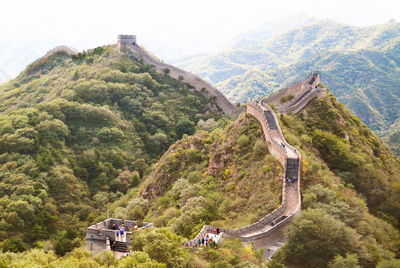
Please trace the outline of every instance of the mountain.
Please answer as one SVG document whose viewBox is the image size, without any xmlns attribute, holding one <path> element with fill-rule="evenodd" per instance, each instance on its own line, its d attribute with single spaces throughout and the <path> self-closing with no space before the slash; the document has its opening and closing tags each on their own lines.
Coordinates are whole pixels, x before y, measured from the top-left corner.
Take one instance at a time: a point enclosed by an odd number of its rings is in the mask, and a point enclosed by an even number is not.
<svg viewBox="0 0 400 268">
<path fill-rule="evenodd" d="M 52 40 L 46 40 L 37 38 L 30 40 L 22 40 L 18 41 L 12 40 L 4 40 L 0 41 L 0 83 L 8 80 L 15 77 L 22 71 L 26 68 L 26 66 L 36 60 L 42 56 L 53 47 L 60 43 L 62 43 L 60 39 L 55 38 Z"/>
<path fill-rule="evenodd" d="M 16 79 L 6 84 L 1 116 L 2 126 L 0 189 L 4 194 L 0 201 L 2 249 L 12 251 L 25 251 L 30 242 L 38 248 L 20 253 L 0 253 L 0 263 L 5 266 L 50 263 L 55 267 L 82 264 L 103 267 L 111 264 L 117 267 L 131 266 L 178 267 L 264 267 L 263 251 L 234 239 L 225 239 L 221 246 L 203 248 L 196 251 L 182 247 L 182 240 L 193 238 L 205 223 L 230 229 L 252 223 L 280 206 L 283 166 L 270 154 L 260 123 L 249 114 L 243 114 L 234 120 L 212 112 L 212 102 L 197 92 L 188 90 L 188 86 L 164 73 L 158 73 L 129 50 L 120 51 L 111 46 L 72 56 L 59 52 L 31 65 Z M 289 225 L 287 242 L 274 256 L 268 267 L 315 267 L 343 267 L 342 263 L 372 267 L 398 263 L 400 237 L 399 233 L 400 207 L 399 203 L 400 161 L 378 137 L 330 93 L 323 97 L 315 98 L 297 114 L 284 114 L 275 109 L 279 124 L 287 141 L 298 149 L 302 156 L 301 173 L 302 213 Z M 108 208 L 112 216 L 155 222 L 155 229 L 136 233 L 132 242 L 132 256 L 117 261 L 111 253 L 91 258 L 89 253 L 76 249 L 64 257 L 57 257 L 50 249 L 54 248 L 59 256 L 79 245 L 81 227 L 105 218 L 105 207 L 108 202 L 113 202 Z M 161 135 L 146 144 L 142 132 L 150 135 L 163 134 L 173 140 L 171 147 L 160 147 Z M 181 111 L 193 122 L 182 129 L 175 120 L 182 117 Z M 133 110 L 120 101 L 129 98 L 132 103 L 137 96 L 143 97 Z M 173 125 L 155 127 L 165 112 Z M 29 96 L 31 84 L 38 86 L 38 92 Z M 40 88 L 53 82 L 55 91 Z M 148 123 L 149 114 L 156 114 L 157 118 Z M 53 244 L 45 242 L 51 236 Z M 200 103 L 192 104 L 193 97 Z M 17 102 L 15 97 L 26 101 Z M 40 92 L 45 96 L 35 96 Z"/>
<path fill-rule="evenodd" d="M 398 185 L 400 181 L 400 161 L 378 137 L 330 93 L 325 97 L 312 100 L 310 104 L 298 114 L 277 114 L 284 136 L 288 142 L 298 148 L 302 156 L 301 180 L 302 200 L 302 213 L 289 227 L 287 244 L 276 253 L 274 263 L 283 263 L 292 267 L 327 267 L 329 263 L 335 263 L 351 261 L 364 267 L 375 267 L 380 262 L 397 262 L 390 260 L 398 256 L 400 205 Z M 132 217 L 154 222 L 159 227 L 166 227 L 187 238 L 193 238 L 204 224 L 225 228 L 240 227 L 256 221 L 276 208 L 280 198 L 279 188 L 283 182 L 276 177 L 282 176 L 280 163 L 270 155 L 262 138 L 262 130 L 256 119 L 246 113 L 234 121 L 222 126 L 211 121 L 199 123 L 199 130 L 195 135 L 186 137 L 174 144 L 158 162 L 139 188 L 135 188 L 111 206 L 112 214 L 117 217 Z"/>
<path fill-rule="evenodd" d="M 196 124 L 201 120 L 218 120 L 223 116 L 212 98 L 206 97 L 188 84 L 173 78 L 165 73 L 159 73 L 151 66 L 143 63 L 143 59 L 130 49 L 122 51 L 114 45 L 94 49 L 78 54 L 66 47 L 60 47 L 29 65 L 23 72 L 14 79 L 0 85 L 0 239 L 3 250 L 20 251 L 37 245 L 42 240 L 52 241 L 57 254 L 63 254 L 81 242 L 79 238 L 89 224 L 106 212 L 104 205 L 116 199 L 132 187 L 138 185 L 151 166 L 167 150 L 169 146 L 185 134 L 193 134 Z"/>
<path fill-rule="evenodd" d="M 251 31 L 240 34 L 235 37 L 229 42 L 225 45 L 229 49 L 236 49 L 259 45 L 259 43 L 265 42 L 276 36 L 299 27 L 306 24 L 316 21 L 316 19 L 308 16 L 302 13 L 298 13 L 283 20 L 270 21 Z"/>
<path fill-rule="evenodd" d="M 393 22 L 381 25 L 366 27 L 355 27 L 327 20 L 313 22 L 278 35 L 265 41 L 235 49 L 207 56 L 197 57 L 192 61 L 188 59 L 178 64 L 213 83 L 234 102 L 244 102 L 251 97 L 259 97 L 273 92 L 301 79 L 311 71 L 318 70 L 321 75 L 322 82 L 327 85 L 337 98 L 356 114 L 365 123 L 379 134 L 390 129 L 399 116 L 399 90 L 400 78 L 398 73 L 400 61 L 399 55 L 400 39 L 400 24 Z"/>
</svg>

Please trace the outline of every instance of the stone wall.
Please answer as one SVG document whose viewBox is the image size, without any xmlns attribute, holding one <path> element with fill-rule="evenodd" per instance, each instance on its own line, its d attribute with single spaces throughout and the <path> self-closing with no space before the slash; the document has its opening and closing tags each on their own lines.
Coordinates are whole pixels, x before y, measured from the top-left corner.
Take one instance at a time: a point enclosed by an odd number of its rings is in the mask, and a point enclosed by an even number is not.
<svg viewBox="0 0 400 268">
<path fill-rule="evenodd" d="M 317 86 L 320 82 L 320 75 L 314 72 L 309 75 L 305 81 L 299 82 L 291 85 L 286 88 L 285 89 L 271 95 L 265 100 L 268 104 L 272 104 L 278 108 L 280 110 L 285 107 L 287 107 L 291 105 L 304 93 L 311 88 L 316 88 Z M 296 97 L 291 100 L 285 103 L 280 103 L 281 98 L 289 95 L 293 95 Z"/>
<path fill-rule="evenodd" d="M 187 241 L 183 242 L 183 245 L 187 247 L 199 247 L 198 240 L 203 238 L 205 237 L 207 233 L 214 233 L 214 229 L 219 228 L 217 227 L 208 225 L 204 225 L 200 231 L 196 236 L 194 239 Z M 221 229 L 220 230 L 220 236 L 219 240 L 221 241 L 226 231 L 227 230 Z"/>
<path fill-rule="evenodd" d="M 287 107 L 284 108 L 280 111 L 283 112 L 287 112 L 291 111 L 294 114 L 296 114 L 306 107 L 315 97 L 322 97 L 326 96 L 326 92 L 327 93 L 325 88 L 316 88 L 310 92 L 306 97 L 299 102 L 294 105 Z"/>
<path fill-rule="evenodd" d="M 154 65 L 156 70 L 159 72 L 163 72 L 165 69 L 169 69 L 169 75 L 174 78 L 183 82 L 187 83 L 192 86 L 195 90 L 208 97 L 214 100 L 218 106 L 225 114 L 229 115 L 233 114 L 236 108 L 222 93 L 209 83 L 205 81 L 198 76 L 191 73 L 183 70 L 171 65 L 167 64 L 156 59 L 150 55 L 137 45 L 133 46 L 127 46 L 141 56 L 145 64 Z"/>
<path fill-rule="evenodd" d="M 122 49 L 131 46 L 135 46 L 136 44 L 136 35 L 118 35 L 118 42 L 117 44 L 119 49 Z"/>
<path fill-rule="evenodd" d="M 95 248 L 94 252 L 95 251 L 100 250 L 104 247 L 105 251 L 106 243 L 107 238 L 112 241 L 116 240 L 116 230 L 111 229 L 114 223 L 117 227 L 122 226 L 124 227 L 126 234 L 126 242 L 129 246 L 131 239 L 132 229 L 132 225 L 137 225 L 137 221 L 127 220 L 123 220 L 114 218 L 111 218 L 95 224 L 87 228 L 86 237 L 86 241 L 87 249 L 91 248 Z M 146 229 L 154 227 L 154 223 L 143 222 L 143 227 L 138 228 L 134 230 L 139 230 Z"/>
<path fill-rule="evenodd" d="M 286 152 L 284 148 L 272 137 L 271 132 L 272 132 L 269 128 L 262 109 L 259 105 L 253 102 L 248 102 L 247 107 L 247 113 L 248 113 L 255 117 L 261 125 L 262 127 L 265 139 L 267 141 L 269 150 L 272 155 L 277 158 L 284 168 L 286 161 Z M 273 131 L 276 132 L 279 136 L 279 131 Z M 279 125 L 278 123 L 278 128 L 280 128 Z M 278 122 L 277 119 L 276 122 Z"/>
</svg>

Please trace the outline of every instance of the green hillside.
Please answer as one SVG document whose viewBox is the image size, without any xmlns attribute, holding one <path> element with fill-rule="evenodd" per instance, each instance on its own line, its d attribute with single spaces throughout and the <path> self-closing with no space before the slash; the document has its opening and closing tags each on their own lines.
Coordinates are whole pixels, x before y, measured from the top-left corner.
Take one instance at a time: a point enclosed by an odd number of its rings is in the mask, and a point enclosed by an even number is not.
<svg viewBox="0 0 400 268">
<path fill-rule="evenodd" d="M 400 111 L 399 90 L 400 78 L 399 74 L 400 58 L 400 23 L 391 23 L 367 27 L 356 27 L 325 20 L 313 22 L 250 46 L 234 49 L 208 56 L 198 58 L 194 61 L 186 60 L 177 64 L 211 81 L 234 102 L 246 102 L 249 97 L 260 97 L 273 92 L 290 84 L 301 80 L 312 71 L 319 71 L 321 75 L 321 81 L 329 87 L 338 99 L 359 117 L 365 123 L 379 135 L 384 135 L 383 131 L 393 132 L 390 126 L 399 118 Z M 397 146 L 390 142 L 392 149 Z"/>
<path fill-rule="evenodd" d="M 32 65 L 19 78 L 21 88 L 35 81 L 32 75 L 47 77 L 49 73 L 58 71 L 61 77 L 72 77 L 58 96 L 49 95 L 44 100 L 38 95 L 23 95 L 24 102 L 18 100 L 18 89 L 9 85 L 2 89 L 9 93 L 9 105 L 3 105 L 2 119 L 6 124 L 2 124 L 7 142 L 2 143 L 1 189 L 6 194 L 0 200 L 2 247 L 4 251 L 23 251 L 30 245 L 39 248 L 21 253 L 0 253 L 0 264 L 18 266 L 51 264 L 55 267 L 84 265 L 98 267 L 150 266 L 157 267 L 265 267 L 261 252 L 236 240 L 226 239 L 221 246 L 194 251 L 182 248 L 182 241 L 194 237 L 204 224 L 213 224 L 226 228 L 239 227 L 255 221 L 276 208 L 280 204 L 282 167 L 269 153 L 259 124 L 251 115 L 242 115 L 234 121 L 207 114 L 208 100 L 188 90 L 186 86 L 164 75 L 157 74 L 127 54 L 121 55 L 112 46 L 73 58 L 59 54 L 39 65 L 44 74 L 37 74 L 37 65 Z M 400 161 L 360 120 L 334 98 L 331 93 L 326 98 L 313 100 L 298 116 L 277 114 L 286 140 L 298 148 L 302 155 L 302 214 L 290 225 L 287 244 L 276 253 L 269 267 L 281 267 L 281 263 L 293 267 L 342 267 L 343 262 L 366 267 L 398 263 L 400 255 L 400 194 Z M 112 100 L 114 83 L 129 86 L 129 77 L 140 78 L 144 76 L 149 80 L 133 80 L 139 89 L 164 89 L 154 96 L 164 93 L 186 102 L 192 95 L 204 105 L 204 110 L 197 110 L 193 117 L 186 118 L 194 123 L 177 124 L 167 132 L 176 141 L 155 164 L 145 168 L 156 160 L 161 151 L 148 150 L 142 136 L 133 130 L 144 116 L 131 116 L 118 105 L 121 95 Z M 105 217 L 105 204 L 113 201 L 109 208 L 112 216 L 155 222 L 156 228 L 136 233 L 132 243 L 132 256 L 119 261 L 107 254 L 93 258 L 81 249 L 76 249 L 64 257 L 56 256 L 51 249 L 61 256 L 79 244 L 80 228 Z M 90 86 L 86 92 L 76 74 L 85 76 L 89 81 L 102 80 L 109 86 L 96 95 L 96 86 Z M 141 131 L 155 136 L 160 130 L 151 131 L 152 124 L 146 125 L 144 120 Z M 175 104 L 159 113 L 166 113 L 182 107 Z M 108 71 L 90 71 L 97 64 Z M 120 80 L 104 81 L 106 77 Z M 85 131 L 92 131 L 86 136 L 81 133 Z M 58 62 L 57 66 L 51 69 L 53 62 Z M 192 105 L 184 109 L 194 109 Z"/>
<path fill-rule="evenodd" d="M 391 262 L 400 256 L 400 236 L 399 232 L 400 208 L 399 190 L 400 176 L 400 162 L 383 142 L 378 139 L 369 128 L 334 98 L 332 94 L 320 100 L 316 99 L 299 115 L 278 115 L 283 132 L 288 142 L 299 148 L 302 155 L 302 184 L 303 202 L 301 215 L 291 224 L 288 243 L 276 255 L 276 262 L 296 267 L 327 267 L 328 263 L 338 265 L 342 262 L 352 261 L 364 267 L 376 267 L 377 263 Z M 224 127 L 208 131 L 200 130 L 193 136 L 189 136 L 179 141 L 166 153 L 140 187 L 132 190 L 125 196 L 111 206 L 115 216 L 128 216 L 155 222 L 156 226 L 165 227 L 187 238 L 193 238 L 203 224 L 213 224 L 227 228 L 242 226 L 255 221 L 270 211 L 279 199 L 279 187 L 272 184 L 274 171 L 279 165 L 265 150 L 261 155 L 262 141 L 257 141 L 262 130 L 251 116 L 247 115 Z"/>
<path fill-rule="evenodd" d="M 138 218 L 153 222 L 159 227 L 170 226 L 175 232 L 188 238 L 195 236 L 204 224 L 210 223 L 231 228 L 244 226 L 253 223 L 278 207 L 281 201 L 282 182 L 280 178 L 283 173 L 283 169 L 277 160 L 268 153 L 267 145 L 263 137 L 262 131 L 258 123 L 252 116 L 243 116 L 224 127 L 209 131 L 200 130 L 193 136 L 185 137 L 170 148 L 166 155 L 162 157 L 139 190 L 137 198 L 133 195 L 138 191 L 134 191 L 129 195 L 131 199 L 128 203 L 128 195 L 116 203 L 119 207 L 115 209 L 115 216 L 126 218 Z M 206 122 L 204 127 L 208 128 L 210 124 Z"/>
<path fill-rule="evenodd" d="M 115 200 L 139 183 L 149 167 L 177 140 L 184 134 L 192 134 L 197 121 L 220 117 L 217 107 L 199 93 L 190 90 L 190 86 L 163 74 L 156 73 L 151 66 L 146 66 L 128 51 L 122 53 L 114 46 L 107 46 L 72 57 L 60 52 L 34 62 L 15 79 L 0 86 L 0 239 L 3 250 L 20 251 L 30 247 L 43 245 L 42 240 L 55 244 L 56 253 L 63 254 L 74 246 L 80 244 L 79 239 L 89 223 L 93 223 L 97 216 L 105 217 L 105 204 Z"/>
<path fill-rule="evenodd" d="M 395 257 L 399 258 L 399 237 L 400 202 L 399 198 L 400 162 L 386 146 L 355 116 L 334 98 L 330 93 L 325 99 L 314 99 L 305 111 L 297 115 L 280 115 L 280 122 L 288 142 L 299 148 L 303 155 L 302 178 L 303 196 L 302 213 L 291 225 L 288 235 L 288 242 L 280 251 L 277 256 L 280 261 L 299 267 L 325 267 L 329 262 L 333 263 L 342 261 L 339 256 L 358 259 L 362 267 L 375 267 L 378 262 Z"/>
</svg>

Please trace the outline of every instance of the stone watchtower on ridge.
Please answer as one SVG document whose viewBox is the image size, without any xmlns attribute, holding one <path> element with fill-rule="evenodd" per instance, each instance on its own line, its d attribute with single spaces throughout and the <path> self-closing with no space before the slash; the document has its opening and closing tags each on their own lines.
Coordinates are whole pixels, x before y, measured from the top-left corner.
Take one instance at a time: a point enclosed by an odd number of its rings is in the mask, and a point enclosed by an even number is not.
<svg viewBox="0 0 400 268">
<path fill-rule="evenodd" d="M 121 49 L 125 48 L 129 46 L 136 46 L 136 35 L 118 35 L 118 42 L 117 44 L 119 49 Z"/>
</svg>

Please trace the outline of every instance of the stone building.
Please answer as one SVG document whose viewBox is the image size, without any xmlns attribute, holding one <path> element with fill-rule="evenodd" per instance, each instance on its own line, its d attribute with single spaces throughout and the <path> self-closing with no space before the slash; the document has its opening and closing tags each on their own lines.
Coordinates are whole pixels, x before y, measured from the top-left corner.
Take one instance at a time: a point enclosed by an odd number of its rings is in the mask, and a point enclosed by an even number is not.
<svg viewBox="0 0 400 268">
<path fill-rule="evenodd" d="M 125 48 L 129 46 L 136 46 L 136 35 L 118 35 L 118 48 L 121 49 Z"/>
<path fill-rule="evenodd" d="M 127 250 L 130 245 L 132 232 L 138 230 L 146 229 L 154 227 L 154 223 L 143 222 L 141 227 L 138 227 L 138 222 L 131 220 L 125 220 L 113 218 L 110 218 L 101 222 L 88 227 L 86 235 L 86 249 L 90 251 L 94 254 L 98 254 L 105 250 L 113 250 L 123 252 Z M 117 230 L 112 230 L 113 224 L 118 230 L 120 226 L 123 226 L 125 231 L 122 237 L 116 235 Z"/>
</svg>

